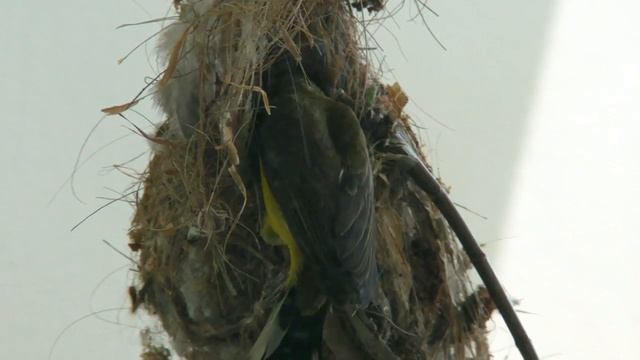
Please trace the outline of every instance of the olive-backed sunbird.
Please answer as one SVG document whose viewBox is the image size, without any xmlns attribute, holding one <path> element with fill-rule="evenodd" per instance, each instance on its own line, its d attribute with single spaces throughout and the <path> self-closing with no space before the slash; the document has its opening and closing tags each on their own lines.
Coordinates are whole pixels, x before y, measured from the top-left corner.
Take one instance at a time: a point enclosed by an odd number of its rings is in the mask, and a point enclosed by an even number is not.
<svg viewBox="0 0 640 360">
<path fill-rule="evenodd" d="M 349 107 L 328 97 L 298 66 L 282 61 L 271 67 L 266 87 L 271 109 L 270 115 L 265 112 L 258 116 L 255 135 L 261 191 L 265 210 L 261 234 L 268 243 L 287 245 L 289 254 L 288 294 L 272 311 L 271 315 L 250 352 L 249 360 L 303 360 L 319 358 L 325 315 L 331 305 L 337 308 L 362 308 L 374 301 L 378 288 L 378 276 L 375 254 L 373 177 L 367 142 L 356 115 Z"/>
</svg>

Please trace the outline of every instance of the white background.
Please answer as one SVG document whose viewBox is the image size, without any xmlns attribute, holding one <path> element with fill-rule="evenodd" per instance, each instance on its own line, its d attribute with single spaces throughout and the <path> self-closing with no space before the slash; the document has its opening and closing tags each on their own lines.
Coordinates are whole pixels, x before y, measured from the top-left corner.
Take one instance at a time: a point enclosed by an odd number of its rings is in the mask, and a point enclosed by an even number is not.
<svg viewBox="0 0 640 360">
<path fill-rule="evenodd" d="M 635 224 L 640 215 L 639 109 L 640 77 L 640 31 L 636 18 L 640 5 L 632 1 L 604 2 L 568 0 L 549 1 L 499 0 L 487 1 L 439 0 L 429 3 L 440 16 L 426 15 L 427 21 L 448 50 L 444 52 L 428 34 L 411 4 L 377 33 L 389 71 L 388 81 L 398 80 L 415 103 L 408 108 L 422 127 L 426 150 L 441 176 L 453 187 L 452 199 L 487 218 L 462 210 L 478 239 L 483 242 L 511 297 L 521 300 L 522 318 L 542 358 L 573 359 L 639 359 L 640 311 L 638 306 L 640 270 L 636 264 L 640 247 Z M 104 118 L 81 154 L 83 160 L 113 140 L 124 137 L 92 156 L 76 174 L 75 184 L 82 203 L 73 197 L 68 185 L 50 202 L 70 175 L 84 139 L 101 117 L 100 108 L 128 101 L 144 84 L 144 76 L 156 73 L 152 41 L 119 66 L 115 62 L 159 27 L 155 24 L 115 30 L 117 25 L 163 16 L 170 7 L 168 1 L 148 0 L 78 1 L 53 2 L 33 1 L 1 1 L 0 12 L 0 102 L 2 131 L 0 161 L 4 173 L 0 195 L 0 336 L 3 359 L 46 359 L 56 339 L 67 326 L 53 350 L 52 359 L 137 359 L 139 319 L 128 314 L 126 288 L 132 277 L 128 260 L 105 245 L 103 240 L 126 252 L 126 232 L 132 208 L 121 202 L 108 207 L 73 231 L 69 229 L 98 207 L 131 181 L 108 167 L 145 153 L 147 145 L 131 132 L 123 118 Z M 496 359 L 519 359 L 502 324 L 496 317 L 492 339 Z M 138 108 L 154 122 L 163 119 L 148 103 Z M 141 171 L 147 158 L 145 154 L 131 165 Z M 144 119 L 130 116 L 140 127 L 149 127 Z"/>
</svg>

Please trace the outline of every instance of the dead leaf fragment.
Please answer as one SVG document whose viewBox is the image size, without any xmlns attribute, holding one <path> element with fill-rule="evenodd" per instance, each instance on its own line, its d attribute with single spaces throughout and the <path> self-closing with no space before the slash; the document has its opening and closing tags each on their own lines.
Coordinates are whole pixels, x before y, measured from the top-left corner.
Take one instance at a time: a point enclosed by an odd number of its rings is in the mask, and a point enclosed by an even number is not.
<svg viewBox="0 0 640 360">
<path fill-rule="evenodd" d="M 113 106 L 101 109 L 101 112 L 105 113 L 108 115 L 118 115 L 126 111 L 131 108 L 137 104 L 139 100 L 135 100 L 124 104 Z"/>
<path fill-rule="evenodd" d="M 396 113 L 397 116 L 400 116 L 409 99 L 405 92 L 402 89 L 400 85 L 397 82 L 392 85 L 387 86 L 386 89 L 392 106 L 392 110 Z"/>
</svg>

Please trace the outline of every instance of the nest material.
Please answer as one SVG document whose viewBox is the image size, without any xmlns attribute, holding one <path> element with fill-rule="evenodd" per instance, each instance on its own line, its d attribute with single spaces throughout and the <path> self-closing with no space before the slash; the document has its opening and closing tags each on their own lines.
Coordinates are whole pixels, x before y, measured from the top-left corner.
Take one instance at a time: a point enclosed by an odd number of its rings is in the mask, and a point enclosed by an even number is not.
<svg viewBox="0 0 640 360">
<path fill-rule="evenodd" d="M 376 79 L 359 48 L 359 35 L 365 33 L 346 2 L 335 0 L 196 0 L 176 2 L 180 18 L 164 30 L 160 50 L 167 67 L 157 80 L 158 102 L 168 117 L 151 139 L 155 152 L 143 179 L 144 192 L 139 200 L 130 232 L 131 248 L 139 254 L 140 275 L 131 293 L 134 309 L 141 307 L 159 317 L 177 355 L 187 359 L 242 359 L 255 340 L 272 308 L 280 297 L 288 266 L 287 251 L 266 244 L 257 234 L 260 227 L 260 192 L 250 170 L 249 147 L 256 109 L 268 105 L 268 98 L 261 88 L 261 73 L 283 55 L 300 62 L 311 71 L 320 71 L 336 91 L 331 95 L 351 105 L 359 118 L 371 144 L 375 171 L 377 247 L 381 281 L 382 304 L 367 311 L 368 323 L 375 339 L 401 359 L 488 359 L 484 324 L 493 309 L 485 290 L 471 291 L 466 272 L 470 266 L 447 224 L 429 198 L 406 177 L 393 160 L 396 134 L 403 133 L 406 145 L 420 156 L 419 146 L 402 111 L 407 99 L 398 86 L 384 87 Z M 376 358 L 359 347 L 340 342 L 351 335 L 348 328 L 333 328 L 327 320 L 325 356 L 330 359 Z M 356 3 L 356 9 L 379 9 L 382 1 Z M 321 64 L 307 54 L 310 49 L 322 49 Z"/>
</svg>

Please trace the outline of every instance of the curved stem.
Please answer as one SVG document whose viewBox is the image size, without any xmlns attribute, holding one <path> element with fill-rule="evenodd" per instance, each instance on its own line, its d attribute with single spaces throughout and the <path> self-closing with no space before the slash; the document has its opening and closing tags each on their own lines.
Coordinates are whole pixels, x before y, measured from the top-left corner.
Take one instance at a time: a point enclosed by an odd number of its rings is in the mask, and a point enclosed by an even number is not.
<svg viewBox="0 0 640 360">
<path fill-rule="evenodd" d="M 430 196 L 458 238 L 465 252 L 468 256 L 487 289 L 498 310 L 502 316 L 521 354 L 525 360 L 537 360 L 538 356 L 531 341 L 505 293 L 497 277 L 480 247 L 466 224 L 445 191 L 426 166 L 416 159 L 412 158 L 412 165 L 408 171 L 415 183 Z"/>
</svg>

